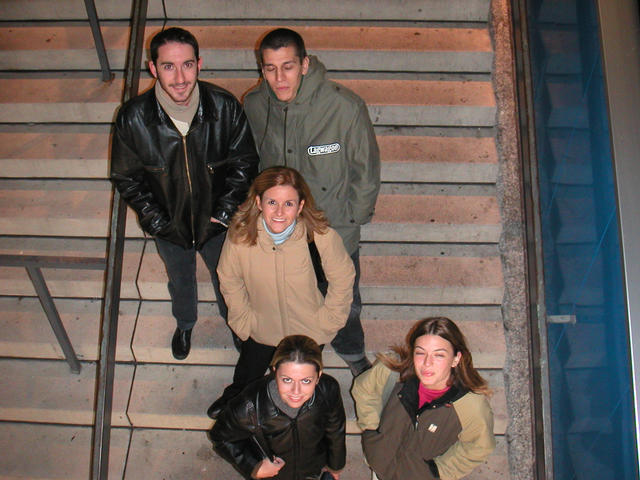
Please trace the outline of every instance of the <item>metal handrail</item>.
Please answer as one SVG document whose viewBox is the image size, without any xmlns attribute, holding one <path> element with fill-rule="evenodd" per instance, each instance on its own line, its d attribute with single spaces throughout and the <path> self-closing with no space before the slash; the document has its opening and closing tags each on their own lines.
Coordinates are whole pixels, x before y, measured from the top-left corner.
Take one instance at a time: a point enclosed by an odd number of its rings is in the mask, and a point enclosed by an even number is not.
<svg viewBox="0 0 640 480">
<path fill-rule="evenodd" d="M 94 0 L 84 0 L 85 6 L 93 36 L 96 49 L 102 72 L 102 80 L 105 82 L 111 81 L 113 77 L 110 67 L 100 27 Z"/>
<path fill-rule="evenodd" d="M 111 423 L 118 319 L 126 219 L 126 205 L 118 191 L 114 187 L 107 261 L 107 274 L 102 322 L 97 394 L 95 412 L 96 412 L 92 455 L 92 480 L 107 480 Z M 137 95 L 138 90 L 147 8 L 147 0 L 133 0 L 131 32 L 125 68 L 125 90 L 123 96 L 123 102 Z"/>
<path fill-rule="evenodd" d="M 104 270 L 106 265 L 105 258 L 83 257 L 55 256 L 29 255 L 20 255 L 0 254 L 0 266 L 17 267 L 25 267 L 44 311 L 72 372 L 76 374 L 80 373 L 81 367 L 60 317 L 57 309 L 41 271 L 42 268 L 84 269 L 99 270 Z"/>
</svg>

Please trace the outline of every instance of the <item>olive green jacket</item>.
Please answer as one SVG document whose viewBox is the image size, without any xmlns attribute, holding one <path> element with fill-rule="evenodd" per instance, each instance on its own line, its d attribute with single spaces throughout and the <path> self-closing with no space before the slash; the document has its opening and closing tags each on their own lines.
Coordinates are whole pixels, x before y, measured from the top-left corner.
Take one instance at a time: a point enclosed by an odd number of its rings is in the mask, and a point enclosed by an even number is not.
<svg viewBox="0 0 640 480">
<path fill-rule="evenodd" d="M 486 396 L 460 390 L 454 386 L 442 397 L 418 410 L 418 382 L 416 378 L 395 384 L 386 403 L 382 400 L 384 390 L 392 371 L 378 360 L 373 367 L 356 378 L 352 389 L 359 426 L 364 430 L 362 437 L 363 450 L 369 464 L 381 480 L 429 480 L 433 479 L 456 480 L 467 475 L 476 467 L 482 464 L 495 448 L 495 440 L 493 432 L 493 414 Z"/>
<path fill-rule="evenodd" d="M 308 183 L 317 205 L 326 213 L 331 225 L 340 235 L 350 256 L 357 250 L 360 237 L 360 225 L 371 221 L 380 185 L 380 162 L 378 145 L 366 105 L 360 97 L 341 85 L 327 79 L 325 66 L 312 55 L 309 68 L 294 99 L 287 103 L 279 101 L 264 80 L 244 97 L 244 106 L 260 157 L 260 169 L 278 165 L 286 165 L 299 171 Z"/>
</svg>

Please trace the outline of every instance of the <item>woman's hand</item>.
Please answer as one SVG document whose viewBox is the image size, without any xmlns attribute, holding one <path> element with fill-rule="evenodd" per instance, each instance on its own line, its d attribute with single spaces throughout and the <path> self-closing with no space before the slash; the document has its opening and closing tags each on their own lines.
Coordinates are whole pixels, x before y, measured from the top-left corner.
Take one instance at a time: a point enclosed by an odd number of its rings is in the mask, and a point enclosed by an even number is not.
<svg viewBox="0 0 640 480">
<path fill-rule="evenodd" d="M 327 471 L 329 473 L 333 476 L 334 480 L 339 480 L 340 472 L 341 471 L 334 471 L 329 468 L 329 467 L 325 467 L 324 466 L 323 471 Z"/>
<path fill-rule="evenodd" d="M 257 466 L 254 470 L 252 477 L 257 479 L 264 478 L 269 478 L 274 476 L 278 474 L 279 470 L 283 467 L 285 463 L 282 459 L 278 457 L 274 457 L 273 461 L 267 459 L 263 459 Z"/>
</svg>

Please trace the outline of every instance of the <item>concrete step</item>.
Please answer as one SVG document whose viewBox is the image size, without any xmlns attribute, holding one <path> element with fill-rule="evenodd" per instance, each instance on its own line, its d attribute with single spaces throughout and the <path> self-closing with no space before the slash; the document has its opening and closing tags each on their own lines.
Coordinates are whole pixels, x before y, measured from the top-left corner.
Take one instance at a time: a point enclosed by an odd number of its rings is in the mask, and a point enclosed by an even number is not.
<svg viewBox="0 0 640 480">
<path fill-rule="evenodd" d="M 372 120 L 377 125 L 492 126 L 495 122 L 495 100 L 491 83 L 487 81 L 370 80 L 341 79 L 340 83 L 353 90 L 367 102 Z M 123 82 L 118 79 L 106 84 L 97 78 L 0 78 L 0 122 L 11 123 L 109 123 L 113 121 L 122 96 Z M 231 91 L 239 97 L 255 84 L 255 78 L 215 78 L 214 82 Z M 140 81 L 140 91 L 145 90 L 151 86 L 152 80 L 148 78 Z M 211 79 L 205 72 L 202 79 Z"/>
<path fill-rule="evenodd" d="M 112 428 L 111 447 L 109 459 L 109 478 L 117 478 L 125 480 L 137 480 L 141 478 L 188 479 L 205 478 L 238 480 L 242 477 L 213 451 L 204 431 L 193 430 L 139 429 Z M 0 477 L 5 479 L 36 478 L 43 480 L 85 480 L 90 477 L 90 452 L 92 432 L 91 427 L 1 422 L 0 427 L 0 446 L 5 454 L 0 457 Z M 498 437 L 496 450 L 489 458 L 486 464 L 479 467 L 466 478 L 470 480 L 483 480 L 487 478 L 498 480 L 508 480 L 507 458 L 506 443 L 503 437 Z M 342 475 L 351 480 L 370 480 L 370 473 L 363 460 L 359 436 L 347 435 L 347 463 Z"/>
<path fill-rule="evenodd" d="M 558 184 L 581 185 L 593 185 L 593 176 L 591 155 L 590 136 L 589 131 L 573 129 L 569 131 L 562 129 L 548 131 L 549 144 L 554 161 L 554 169 L 552 173 L 551 182 Z"/>
<path fill-rule="evenodd" d="M 83 180 L 0 180 L 0 230 L 7 235 L 92 236 L 108 236 L 112 185 L 107 181 Z M 363 228 L 363 239 L 368 241 L 451 242 L 497 242 L 501 231 L 498 206 L 495 197 L 491 196 L 381 194 L 378 198 L 373 222 Z M 129 237 L 142 237 L 135 215 L 129 208 L 127 231 Z"/>
<path fill-rule="evenodd" d="M 493 58 L 488 28 L 450 28 L 350 26 L 294 26 L 304 38 L 308 53 L 318 55 L 330 70 L 425 72 L 490 72 Z M 88 25 L 80 26 L 12 26 L 0 28 L 0 70 L 18 71 L 31 70 L 100 70 L 100 65 L 96 53 L 92 34 Z M 255 43 L 260 36 L 278 25 L 183 25 L 196 35 L 205 68 L 215 70 L 256 70 Z M 104 25 L 101 29 L 111 68 L 119 70 L 124 69 L 129 33 L 129 26 Z M 145 32 L 145 46 L 159 30 L 158 26 L 148 26 Z M 144 54 L 143 65 L 148 60 Z M 353 61 L 355 55 L 359 62 Z"/>
<path fill-rule="evenodd" d="M 0 422 L 0 448 L 4 452 L 0 457 L 0 478 L 7 479 L 78 480 L 85 480 L 91 477 L 91 464 L 92 428 L 87 426 L 67 425 L 48 425 L 29 423 Z M 111 439 L 109 459 L 109 478 L 124 478 L 125 467 L 130 438 L 130 430 L 122 428 L 114 428 L 111 432 Z"/>
<path fill-rule="evenodd" d="M 202 430 L 211 427 L 211 421 L 206 415 L 206 409 L 232 380 L 233 366 L 182 364 L 139 364 L 135 367 L 129 364 L 117 364 L 115 370 L 114 399 L 112 421 L 113 426 L 133 426 L 137 428 L 197 429 Z M 71 374 L 66 363 L 61 361 L 21 359 L 0 359 L 0 387 L 0 419 L 4 421 L 91 425 L 94 418 L 96 363 L 83 362 L 80 375 Z M 499 371 L 483 370 L 482 375 L 487 379 L 494 393 L 490 400 L 494 411 L 496 434 L 504 434 L 506 426 L 506 406 L 502 376 Z M 355 434 L 360 432 L 355 422 L 355 407 L 349 392 L 353 379 L 348 369 L 325 367 L 324 372 L 334 377 L 340 384 L 348 424 L 347 433 Z"/>
<path fill-rule="evenodd" d="M 476 366 L 483 369 L 499 369 L 503 367 L 506 348 L 501 333 L 502 325 L 497 308 L 468 306 L 446 307 L 390 307 L 364 304 L 362 320 L 366 336 L 366 346 L 369 357 L 373 360 L 376 352 L 386 351 L 393 345 L 402 343 L 407 330 L 417 319 L 429 316 L 445 315 L 455 320 L 467 338 Z M 118 329 L 117 361 L 124 362 L 136 361 L 146 363 L 183 364 L 172 357 L 169 346 L 175 325 L 169 301 L 126 301 L 121 302 Z M 37 297 L 0 297 L 0 350 L 4 357 L 60 360 L 64 358 Z M 216 304 L 202 301 L 199 305 L 199 321 L 193 332 L 192 350 L 188 358 L 189 364 L 234 365 L 237 360 L 237 352 L 233 347 L 230 331 L 218 313 Z M 101 302 L 83 299 L 56 299 L 55 303 L 64 326 L 79 359 L 85 361 L 95 361 L 98 357 Z M 330 367 L 344 368 L 345 364 L 328 344 L 324 351 L 324 363 Z"/>
<path fill-rule="evenodd" d="M 397 304 L 464 305 L 499 305 L 502 299 L 503 283 L 501 264 L 498 257 L 428 257 L 406 256 L 361 256 L 362 273 L 361 290 L 364 303 Z M 124 255 L 122 287 L 122 297 L 126 299 L 138 299 L 138 290 L 144 299 L 169 300 L 164 265 L 156 252 L 154 242 L 148 242 L 140 270 L 136 289 L 136 276 L 140 262 L 141 242 L 127 242 Z M 43 274 L 53 297 L 101 298 L 104 289 L 103 271 L 52 269 L 44 269 Z M 34 296 L 35 292 L 25 270 L 20 267 L 0 267 L 0 294 L 12 296 Z M 203 301 L 215 301 L 209 274 L 198 256 L 198 272 L 199 298 Z M 12 249 L 3 253 L 16 253 Z"/>
<path fill-rule="evenodd" d="M 109 127 L 105 125 L 81 126 L 16 126 L 0 128 L 0 167 L 3 177 L 38 178 L 108 178 Z M 497 154 L 494 138 L 389 135 L 379 134 L 377 138 L 381 153 L 382 165 L 381 177 L 383 182 L 472 183 L 494 183 L 497 175 Z"/>
<path fill-rule="evenodd" d="M 561 27 L 549 25 L 538 30 L 546 58 L 545 67 L 545 74 L 556 75 L 571 75 L 580 74 L 582 69 L 579 52 L 580 46 L 580 40 L 577 28 L 569 30 L 565 26 Z"/>
<path fill-rule="evenodd" d="M 225 0 L 213 3 L 203 0 L 190 0 L 174 4 L 170 2 L 166 3 L 167 16 L 172 19 L 219 20 L 222 14 L 224 19 L 245 20 L 275 20 L 279 21 L 288 19 L 314 21 L 319 19 L 344 21 L 350 19 L 355 21 L 370 20 L 444 21 L 463 22 L 487 22 L 489 14 L 489 0 L 431 0 L 427 9 L 422 0 L 412 0 L 404 1 L 401 8 L 384 0 L 345 1 L 333 0 L 318 2 L 311 0 L 300 0 L 296 2 L 283 2 L 276 0 L 265 0 L 257 4 L 251 0 Z M 27 4 L 20 0 L 3 0 L 0 4 L 0 19 L 17 21 L 50 20 L 87 20 L 84 4 L 81 0 L 58 0 L 53 4 L 46 0 L 32 0 Z M 111 19 L 121 20 L 130 18 L 130 4 L 126 2 L 115 2 L 108 0 L 96 0 L 95 4 L 99 18 L 104 20 Z M 164 19 L 164 12 L 161 0 L 149 0 L 147 18 L 152 19 Z"/>
<path fill-rule="evenodd" d="M 551 128 L 562 128 L 589 129 L 589 119 L 585 96 L 581 81 L 579 78 L 563 79 L 550 78 L 546 82 L 547 90 L 549 98 L 549 116 L 547 122 L 547 126 Z"/>
</svg>

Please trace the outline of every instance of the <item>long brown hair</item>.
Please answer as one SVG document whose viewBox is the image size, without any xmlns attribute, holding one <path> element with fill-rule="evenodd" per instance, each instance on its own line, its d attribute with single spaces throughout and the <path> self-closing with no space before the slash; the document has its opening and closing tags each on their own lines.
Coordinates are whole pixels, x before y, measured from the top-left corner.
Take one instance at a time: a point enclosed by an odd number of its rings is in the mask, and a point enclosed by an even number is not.
<svg viewBox="0 0 640 480">
<path fill-rule="evenodd" d="M 297 191 L 300 202 L 305 201 L 299 217 L 306 224 L 308 241 L 312 241 L 314 233 L 325 233 L 328 226 L 328 221 L 322 211 L 317 208 L 309 187 L 300 173 L 291 167 L 277 166 L 265 169 L 257 176 L 249 190 L 246 200 L 240 205 L 232 220 L 229 230 L 229 238 L 234 243 L 245 243 L 252 246 L 256 244 L 257 238 L 257 223 L 261 212 L 256 203 L 256 197 L 262 198 L 265 191 L 276 186 L 291 186 Z"/>
<path fill-rule="evenodd" d="M 400 380 L 404 381 L 416 376 L 413 361 L 413 355 L 416 342 L 419 337 L 426 335 L 436 335 L 448 341 L 453 346 L 454 354 L 461 353 L 461 358 L 457 365 L 451 369 L 450 384 L 465 388 L 477 394 L 491 395 L 491 391 L 486 382 L 473 365 L 472 356 L 467 346 L 465 337 L 453 321 L 445 317 L 431 317 L 419 321 L 412 326 L 406 336 L 404 344 L 391 347 L 395 354 L 378 354 L 379 360 L 392 370 L 400 372 Z"/>
</svg>

